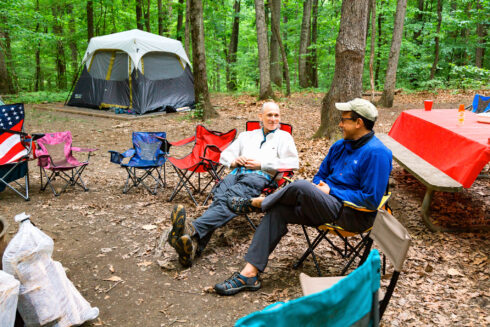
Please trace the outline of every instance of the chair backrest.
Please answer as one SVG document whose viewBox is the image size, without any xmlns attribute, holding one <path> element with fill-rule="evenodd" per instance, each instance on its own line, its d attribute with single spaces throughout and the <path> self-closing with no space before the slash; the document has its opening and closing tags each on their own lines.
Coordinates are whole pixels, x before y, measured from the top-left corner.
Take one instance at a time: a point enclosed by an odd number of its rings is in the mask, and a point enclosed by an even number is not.
<svg viewBox="0 0 490 327">
<path fill-rule="evenodd" d="M 490 111 L 490 97 L 485 97 L 481 95 L 477 94 L 475 94 L 472 104 L 473 110 L 472 108 L 472 112 L 477 113 L 482 113 Z"/>
<path fill-rule="evenodd" d="M 24 105 L 20 103 L 16 104 L 0 106 L 0 165 L 12 163 L 27 155 L 28 151 L 22 141 L 24 117 Z M 8 131 L 19 132 L 17 133 L 13 133 Z"/>
<path fill-rule="evenodd" d="M 132 137 L 133 147 L 135 151 L 133 156 L 130 160 L 131 164 L 151 165 L 153 164 L 157 165 L 165 163 L 165 154 L 161 149 L 162 141 L 156 137 L 166 138 L 166 132 L 133 132 Z"/>
<path fill-rule="evenodd" d="M 207 129 L 201 125 L 196 126 L 195 144 L 192 152 L 195 157 L 196 161 L 200 161 L 200 157 L 206 155 L 206 158 L 217 162 L 219 160 L 221 152 L 232 143 L 235 138 L 237 133 L 236 129 L 233 129 L 227 132 L 212 131 Z M 220 151 L 208 150 L 210 145 L 216 146 Z"/>
<path fill-rule="evenodd" d="M 248 326 L 336 326 L 341 327 L 354 325 L 359 326 L 377 326 L 379 322 L 377 292 L 380 286 L 380 257 L 377 250 L 372 250 L 366 261 L 360 267 L 331 287 L 320 292 L 304 296 L 285 303 L 280 302 L 270 305 L 261 311 L 255 312 L 237 321 L 235 326 L 243 327 Z"/>
<path fill-rule="evenodd" d="M 246 131 L 250 131 L 262 128 L 261 123 L 260 121 L 247 121 L 246 124 Z M 292 125 L 285 123 L 280 123 L 280 129 L 289 133 L 292 135 L 293 128 Z"/>
</svg>

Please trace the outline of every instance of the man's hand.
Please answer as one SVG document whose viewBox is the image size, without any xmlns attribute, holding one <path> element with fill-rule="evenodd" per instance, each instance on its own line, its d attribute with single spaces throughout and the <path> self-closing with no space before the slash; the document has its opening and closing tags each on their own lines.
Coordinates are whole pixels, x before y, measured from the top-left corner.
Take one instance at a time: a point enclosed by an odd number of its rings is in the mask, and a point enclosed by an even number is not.
<svg viewBox="0 0 490 327">
<path fill-rule="evenodd" d="M 252 159 L 248 159 L 246 162 L 245 166 L 246 168 L 256 170 L 260 170 L 261 168 L 261 162 L 257 160 Z"/>
<path fill-rule="evenodd" d="M 245 166 L 247 162 L 248 159 L 246 157 L 242 156 L 241 156 L 239 157 L 238 157 L 232 162 L 231 167 L 233 168 L 239 166 Z"/>
<path fill-rule="evenodd" d="M 331 193 L 330 192 L 330 187 L 325 182 L 321 181 L 320 180 L 319 184 L 315 185 L 318 189 L 327 194 Z"/>
</svg>

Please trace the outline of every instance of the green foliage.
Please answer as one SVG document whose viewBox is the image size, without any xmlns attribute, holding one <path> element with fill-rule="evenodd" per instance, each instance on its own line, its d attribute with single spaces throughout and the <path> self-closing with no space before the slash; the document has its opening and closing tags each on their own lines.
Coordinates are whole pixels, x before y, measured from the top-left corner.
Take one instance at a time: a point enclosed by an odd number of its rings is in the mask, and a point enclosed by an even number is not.
<svg viewBox="0 0 490 327">
<path fill-rule="evenodd" d="M 461 88 L 485 87 L 489 85 L 490 53 L 488 25 L 490 14 L 490 0 L 467 0 L 443 1 L 442 24 L 440 31 L 437 35 L 437 0 L 423 0 L 423 8 L 419 9 L 420 0 L 408 0 L 407 10 L 397 75 L 397 87 L 413 90 L 456 87 Z M 64 101 L 68 89 L 58 90 L 58 75 L 56 63 L 58 41 L 63 43 L 63 51 L 60 55 L 65 61 L 67 88 L 71 86 L 87 46 L 87 20 L 86 1 L 62 0 L 0 0 L 0 34 L 10 38 L 0 37 L 0 48 L 3 54 L 9 42 L 9 54 L 5 59 L 14 85 L 21 92 L 15 98 L 27 102 Z M 238 93 L 257 93 L 259 86 L 259 73 L 254 0 L 241 0 L 239 36 L 237 62 L 228 68 L 227 57 L 234 13 L 233 8 L 234 0 L 204 0 L 203 4 L 207 74 L 210 91 L 226 92 L 226 69 L 236 72 L 238 81 Z M 342 1 L 319 1 L 317 21 L 318 33 L 317 43 L 309 47 L 317 50 L 318 64 L 319 91 L 327 91 L 333 78 L 335 66 L 335 49 L 339 26 Z M 102 35 L 136 28 L 135 0 L 93 0 L 95 35 Z M 298 84 L 298 53 L 303 5 L 303 0 L 281 1 L 281 32 L 290 71 L 291 87 L 292 91 L 302 91 Z M 389 55 L 397 0 L 377 0 L 375 58 L 374 67 L 377 91 L 382 89 Z M 176 38 L 177 34 L 183 39 L 183 30 L 177 32 L 177 16 L 179 11 L 185 9 L 177 0 L 164 1 L 164 36 Z M 370 42 L 371 30 L 367 34 L 363 85 L 366 90 L 370 88 L 369 68 Z M 150 31 L 158 34 L 158 1 L 150 1 Z M 435 78 L 429 81 L 430 72 L 434 61 L 436 35 L 439 39 L 440 49 Z M 476 47 L 484 48 L 483 69 L 476 68 Z M 36 52 L 40 52 L 40 84 L 36 86 Z M 485 37 L 478 37 L 476 30 L 478 24 L 485 24 L 487 32 Z M 62 35 L 56 35 L 53 28 L 55 21 L 62 27 Z M 270 12 L 266 5 L 267 19 L 270 23 Z M 53 10 L 54 5 L 59 5 L 60 10 Z M 191 115 L 200 115 L 197 109 Z"/>
<path fill-rule="evenodd" d="M 38 92 L 19 92 L 18 94 L 4 95 L 3 94 L 2 98 L 5 103 L 45 103 L 60 102 L 64 102 L 68 96 L 68 91 L 59 92 L 49 91 L 40 91 Z"/>
</svg>

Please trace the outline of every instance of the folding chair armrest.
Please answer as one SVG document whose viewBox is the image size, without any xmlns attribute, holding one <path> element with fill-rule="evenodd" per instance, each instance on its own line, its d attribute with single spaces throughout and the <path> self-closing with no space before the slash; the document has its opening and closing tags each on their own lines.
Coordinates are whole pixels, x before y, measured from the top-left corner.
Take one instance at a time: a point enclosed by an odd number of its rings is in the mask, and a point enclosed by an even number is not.
<svg viewBox="0 0 490 327">
<path fill-rule="evenodd" d="M 0 132 L 2 132 L 3 134 L 3 132 L 7 133 L 20 135 L 26 137 L 24 136 L 28 136 L 28 134 L 24 132 L 11 130 L 7 129 L 0 128 Z"/>
<path fill-rule="evenodd" d="M 79 152 L 90 152 L 88 153 L 98 151 L 98 148 L 87 148 L 73 147 L 72 145 L 71 149 L 72 151 Z"/>
<path fill-rule="evenodd" d="M 472 111 L 473 107 L 471 103 L 469 106 L 465 107 L 465 111 L 466 110 Z"/>
<path fill-rule="evenodd" d="M 208 149 L 210 149 L 210 151 L 215 151 L 213 152 L 221 153 L 222 151 L 218 146 L 211 144 L 210 145 L 206 145 L 204 149 L 203 156 L 204 157 L 206 157 L 206 152 L 207 154 Z"/>
<path fill-rule="evenodd" d="M 44 137 L 46 135 L 43 133 L 34 133 L 32 134 L 31 135 L 32 139 L 35 141 L 39 139 L 40 138 Z"/>
<path fill-rule="evenodd" d="M 48 154 L 44 154 L 45 153 L 41 154 L 37 154 L 38 164 L 41 167 L 45 167 L 49 165 L 50 159 L 50 155 Z"/>
<path fill-rule="evenodd" d="M 111 151 L 107 151 L 110 153 L 110 162 L 117 164 L 121 164 L 123 160 L 125 157 L 120 153 L 119 152 L 110 150 Z"/>
<path fill-rule="evenodd" d="M 196 137 L 194 134 L 193 136 L 174 142 L 168 142 L 170 145 L 175 146 L 180 146 L 185 145 L 191 142 L 195 141 Z"/>
<path fill-rule="evenodd" d="M 355 210 L 366 212 L 374 212 L 377 210 L 372 210 L 367 208 L 363 206 L 359 206 L 351 202 L 347 201 L 343 201 L 343 206 L 345 207 L 349 207 Z"/>
</svg>

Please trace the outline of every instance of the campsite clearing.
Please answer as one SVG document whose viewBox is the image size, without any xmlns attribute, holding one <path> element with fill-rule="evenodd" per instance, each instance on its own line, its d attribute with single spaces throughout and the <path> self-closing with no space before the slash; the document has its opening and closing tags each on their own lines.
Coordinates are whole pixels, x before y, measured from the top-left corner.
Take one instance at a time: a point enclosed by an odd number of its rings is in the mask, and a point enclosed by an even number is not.
<svg viewBox="0 0 490 327">
<path fill-rule="evenodd" d="M 219 297 L 211 290 L 213 286 L 242 266 L 244 254 L 252 237 L 252 230 L 242 216 L 216 232 L 202 257 L 189 269 L 182 269 L 176 260 L 176 255 L 160 242 L 162 234 L 170 225 L 169 214 L 174 204 L 166 202 L 171 192 L 170 188 L 153 196 L 141 188 L 122 195 L 125 172 L 110 162 L 108 150 L 124 151 L 129 148 L 133 131 L 166 131 L 171 142 L 192 135 L 198 122 L 190 119 L 190 113 L 162 115 L 132 120 L 123 120 L 36 109 L 40 106 L 59 108 L 59 104 L 27 105 L 26 130 L 31 133 L 71 130 L 75 146 L 100 148 L 85 172 L 85 178 L 90 191 L 84 192 L 75 188 L 55 198 L 50 191 L 39 193 L 39 173 L 34 161 L 30 164 L 31 180 L 31 201 L 27 202 L 7 191 L 0 193 L 0 214 L 10 223 L 9 238 L 18 230 L 12 217 L 23 210 L 30 214 L 34 223 L 55 240 L 54 258 L 68 268 L 68 276 L 89 302 L 100 309 L 100 318 L 84 326 L 231 326 L 239 318 L 274 302 L 292 299 L 300 295 L 299 272 L 315 276 L 315 268 L 310 259 L 296 271 L 291 268 L 305 247 L 300 226 L 292 227 L 272 255 L 270 265 L 264 274 L 264 287 L 256 293 L 245 292 L 233 297 Z M 409 231 L 414 241 L 408 255 L 407 263 L 382 322 L 384 326 L 475 326 L 488 324 L 490 238 L 488 233 L 447 234 L 430 232 L 420 219 L 419 207 L 425 191 L 425 186 L 395 164 L 390 182 L 394 214 Z M 294 136 L 300 157 L 301 167 L 295 178 L 312 178 L 332 142 L 310 139 L 319 123 L 322 94 L 301 93 L 279 101 L 284 122 L 293 123 Z M 490 208 L 490 179 L 478 179 L 471 188 L 455 194 L 436 193 L 433 202 L 433 217 L 438 224 L 488 224 Z M 213 95 L 212 101 L 221 116 L 204 124 L 207 128 L 224 131 L 233 128 L 243 131 L 247 119 L 255 119 L 261 104 L 252 96 Z M 381 108 L 375 132 L 387 133 L 401 110 L 420 107 L 427 94 L 396 95 L 394 108 Z M 474 93 L 452 94 L 448 91 L 430 96 L 440 108 L 456 108 L 458 103 L 470 103 Z M 326 275 L 338 273 L 344 261 L 323 246 L 318 252 L 321 259 L 322 270 Z M 183 193 L 173 203 L 184 203 L 189 217 L 195 217 L 204 211 L 204 207 L 195 207 Z M 175 185 L 176 176 L 168 173 L 169 186 Z M 448 221 L 448 216 L 458 216 L 458 221 Z M 258 222 L 259 216 L 253 214 L 252 219 Z"/>
</svg>

